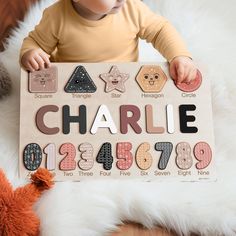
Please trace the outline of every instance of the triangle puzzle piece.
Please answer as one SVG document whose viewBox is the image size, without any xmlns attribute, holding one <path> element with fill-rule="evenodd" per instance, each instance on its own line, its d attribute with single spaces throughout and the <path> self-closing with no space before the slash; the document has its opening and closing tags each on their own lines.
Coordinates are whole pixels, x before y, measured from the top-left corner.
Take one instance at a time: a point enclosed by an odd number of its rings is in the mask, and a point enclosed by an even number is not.
<svg viewBox="0 0 236 236">
<path fill-rule="evenodd" d="M 93 81 L 86 70 L 83 66 L 77 66 L 67 83 L 64 89 L 66 93 L 92 93 L 96 92 L 97 88 Z"/>
</svg>

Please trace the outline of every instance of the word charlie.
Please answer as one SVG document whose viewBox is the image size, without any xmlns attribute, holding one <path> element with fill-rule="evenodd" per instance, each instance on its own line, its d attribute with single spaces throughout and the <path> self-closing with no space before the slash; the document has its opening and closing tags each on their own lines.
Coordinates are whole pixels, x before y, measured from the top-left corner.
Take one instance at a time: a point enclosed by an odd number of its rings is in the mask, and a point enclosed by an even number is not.
<svg viewBox="0 0 236 236">
<path fill-rule="evenodd" d="M 141 112 L 138 106 L 132 105 L 121 105 L 119 110 L 120 124 L 120 133 L 127 134 L 129 125 L 133 129 L 135 133 L 139 134 L 144 131 L 140 125 L 141 121 L 140 122 Z M 78 106 L 79 114 L 75 116 L 70 115 L 70 108 L 67 104 L 62 107 L 62 130 L 63 134 L 70 134 L 70 123 L 78 123 L 79 127 L 79 133 L 84 135 L 87 131 L 87 107 L 83 105 Z M 92 134 L 96 134 L 99 128 L 108 128 L 112 134 L 118 133 L 117 127 L 113 120 L 112 116 L 107 106 L 103 104 L 99 106 L 97 113 L 91 126 L 90 131 Z M 59 111 L 59 107 L 55 105 L 46 105 L 38 109 L 35 119 L 38 130 L 43 133 L 49 135 L 53 135 L 59 133 L 60 131 L 59 127 L 49 127 L 45 124 L 44 119 L 45 114 L 50 112 L 54 112 L 54 113 Z M 198 128 L 194 126 L 188 126 L 188 122 L 192 122 L 196 120 L 195 116 L 191 115 L 187 115 L 187 111 L 195 111 L 197 107 L 193 104 L 183 104 L 185 105 L 180 105 L 178 111 L 179 111 L 180 131 L 183 133 L 194 133 L 198 132 Z M 154 126 L 153 107 L 152 105 L 145 105 L 145 118 L 146 132 L 152 134 L 161 134 L 165 132 L 165 128 L 162 126 Z M 166 107 L 166 129 L 168 133 L 174 133 L 175 128 L 174 125 L 174 118 L 173 105 L 169 103 Z"/>
</svg>

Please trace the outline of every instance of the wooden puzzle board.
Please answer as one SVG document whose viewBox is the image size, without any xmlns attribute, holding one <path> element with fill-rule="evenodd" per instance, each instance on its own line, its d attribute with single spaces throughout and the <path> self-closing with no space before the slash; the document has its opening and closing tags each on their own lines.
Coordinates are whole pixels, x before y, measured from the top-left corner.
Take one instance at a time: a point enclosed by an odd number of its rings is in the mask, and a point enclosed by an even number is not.
<svg viewBox="0 0 236 236">
<path fill-rule="evenodd" d="M 53 67 L 57 68 L 58 81 L 57 88 L 52 93 L 29 92 L 29 74 L 21 69 L 20 125 L 19 162 L 20 177 L 27 177 L 33 170 L 29 170 L 32 166 L 36 168 L 41 167 L 47 168 L 54 173 L 56 181 L 107 178 L 157 180 L 172 180 L 189 181 L 212 180 L 216 179 L 214 163 L 215 162 L 210 81 L 203 76 L 202 82 L 199 88 L 192 92 L 184 92 L 176 87 L 168 72 L 168 65 L 164 63 L 96 63 L 87 64 L 69 63 L 54 63 Z M 136 79 L 140 71 L 140 77 L 146 74 L 141 75 L 140 69 L 149 65 L 161 67 L 165 75 L 158 74 L 163 79 L 166 74 L 167 78 L 160 92 L 144 92 Z M 88 93 L 67 93 L 64 89 L 77 66 L 82 66 L 90 76 L 96 87 L 96 91 Z M 84 134 L 79 133 L 79 123 L 69 123 L 70 132 L 64 135 L 63 122 L 63 108 L 68 104 L 70 116 L 79 116 L 79 106 L 86 105 L 86 121 L 87 129 Z M 110 92 L 105 82 L 101 77 L 110 71 L 112 67 L 125 75 L 129 74 L 123 85 L 124 93 L 115 89 Z M 194 133 L 184 133 L 180 124 L 193 115 L 196 121 L 185 122 L 188 127 L 195 127 L 199 130 Z M 134 130 L 130 124 L 126 123 L 128 118 L 140 113 L 140 118 L 136 122 L 141 130 L 137 133 L 138 129 Z M 54 134 L 44 134 L 36 124 L 38 118 L 51 132 L 53 127 L 58 132 Z M 110 128 L 98 128 L 95 134 L 90 133 L 95 121 Z M 49 105 L 58 110 L 44 112 L 40 117 L 41 108 Z M 102 114 L 105 108 L 106 115 L 101 119 L 96 115 L 99 109 Z M 149 105 L 149 123 L 146 125 L 147 118 L 146 105 Z M 184 117 L 180 116 L 180 106 L 186 111 Z M 132 108 L 136 108 L 136 111 L 126 111 Z M 81 154 L 85 152 L 83 158 L 88 160 L 81 159 Z M 150 106 L 154 113 L 150 113 Z M 126 134 L 124 129 L 129 128 Z M 126 120 L 120 117 L 126 116 Z M 190 109 L 195 106 L 195 110 Z M 31 146 L 36 144 L 36 148 Z M 114 121 L 109 123 L 110 119 Z"/>
</svg>

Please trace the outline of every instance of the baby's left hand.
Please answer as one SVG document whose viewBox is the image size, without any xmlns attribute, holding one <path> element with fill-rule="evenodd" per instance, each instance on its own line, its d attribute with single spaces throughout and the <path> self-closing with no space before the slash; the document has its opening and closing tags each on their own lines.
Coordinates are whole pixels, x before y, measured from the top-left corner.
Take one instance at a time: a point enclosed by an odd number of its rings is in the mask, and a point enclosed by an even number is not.
<svg viewBox="0 0 236 236">
<path fill-rule="evenodd" d="M 180 57 L 175 57 L 170 63 L 170 74 L 176 84 L 185 83 L 189 83 L 190 81 L 195 79 L 197 74 L 197 69 L 193 62 L 189 57 L 179 56 Z"/>
</svg>

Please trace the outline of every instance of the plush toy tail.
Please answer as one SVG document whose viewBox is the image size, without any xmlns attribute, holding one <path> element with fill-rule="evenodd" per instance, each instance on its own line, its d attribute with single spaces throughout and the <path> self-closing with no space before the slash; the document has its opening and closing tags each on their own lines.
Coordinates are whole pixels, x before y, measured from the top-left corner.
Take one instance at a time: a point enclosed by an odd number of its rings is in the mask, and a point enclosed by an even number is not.
<svg viewBox="0 0 236 236">
<path fill-rule="evenodd" d="M 32 210 L 32 206 L 35 202 L 41 195 L 44 190 L 50 189 L 53 185 L 53 176 L 48 170 L 40 168 L 36 173 L 32 174 L 31 179 L 31 183 L 24 186 L 18 188 L 13 192 L 12 188 L 9 183 L 5 177 L 4 173 L 0 171 L 0 193 L 3 192 L 0 196 L 0 236 L 11 236 L 15 235 L 26 236 L 38 236 L 39 234 L 40 221 L 37 216 Z"/>
<path fill-rule="evenodd" d="M 47 169 L 39 168 L 35 173 L 31 175 L 32 184 L 34 184 L 38 189 L 38 190 L 42 191 L 50 189 L 53 185 L 54 184 L 53 180 L 53 176 Z"/>
<path fill-rule="evenodd" d="M 12 88 L 12 84 L 9 73 L 7 71 L 2 62 L 0 60 L 0 98 L 5 95 L 9 94 Z"/>
<path fill-rule="evenodd" d="M 53 174 L 50 173 L 47 169 L 39 168 L 35 173 L 31 175 L 31 183 L 28 184 L 22 187 L 18 187 L 14 192 L 15 198 L 15 202 L 16 202 L 22 206 L 32 206 L 36 200 L 40 197 L 43 191 L 46 190 L 50 189 L 53 185 Z"/>
</svg>

